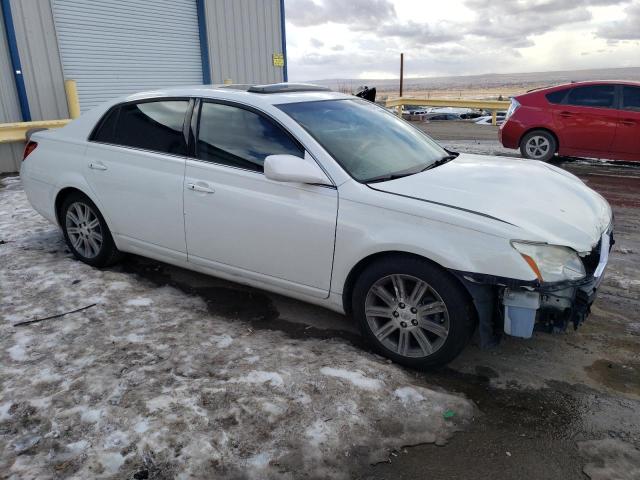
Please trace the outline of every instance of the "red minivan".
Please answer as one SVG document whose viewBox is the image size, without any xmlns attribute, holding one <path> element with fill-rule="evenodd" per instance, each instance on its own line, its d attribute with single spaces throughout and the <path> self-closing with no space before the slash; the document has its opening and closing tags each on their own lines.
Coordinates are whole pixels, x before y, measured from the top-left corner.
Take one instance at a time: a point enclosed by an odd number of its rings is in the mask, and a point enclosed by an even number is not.
<svg viewBox="0 0 640 480">
<path fill-rule="evenodd" d="M 556 155 L 631 161 L 640 161 L 640 82 L 606 81 L 592 81 L 575 83 L 532 91 L 513 98 L 504 123 L 499 130 L 499 137 L 503 147 L 519 149 L 525 158 L 547 161 Z"/>
</svg>

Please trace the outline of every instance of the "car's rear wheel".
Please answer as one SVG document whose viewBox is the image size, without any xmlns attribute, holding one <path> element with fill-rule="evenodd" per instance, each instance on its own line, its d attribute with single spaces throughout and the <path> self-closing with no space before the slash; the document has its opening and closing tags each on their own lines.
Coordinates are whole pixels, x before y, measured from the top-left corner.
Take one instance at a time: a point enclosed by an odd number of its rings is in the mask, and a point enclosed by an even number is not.
<svg viewBox="0 0 640 480">
<path fill-rule="evenodd" d="M 64 200 L 60 209 L 61 214 L 60 218 L 65 240 L 74 256 L 85 263 L 97 267 L 104 267 L 115 263 L 120 257 L 120 253 L 117 249 L 107 225 L 95 204 L 86 196 L 78 192 L 68 195 Z"/>
<path fill-rule="evenodd" d="M 550 132 L 543 130 L 535 130 L 528 133 L 521 139 L 520 148 L 521 153 L 524 158 L 532 159 L 547 162 L 554 156 L 557 150 L 557 142 L 555 138 Z"/>
<path fill-rule="evenodd" d="M 466 292 L 450 274 L 425 260 L 409 257 L 389 257 L 367 267 L 356 281 L 352 297 L 352 309 L 364 336 L 376 351 L 398 363 L 414 368 L 423 368 L 442 365 L 451 361 L 461 352 L 467 343 L 473 330 L 475 320 L 473 306 Z"/>
</svg>

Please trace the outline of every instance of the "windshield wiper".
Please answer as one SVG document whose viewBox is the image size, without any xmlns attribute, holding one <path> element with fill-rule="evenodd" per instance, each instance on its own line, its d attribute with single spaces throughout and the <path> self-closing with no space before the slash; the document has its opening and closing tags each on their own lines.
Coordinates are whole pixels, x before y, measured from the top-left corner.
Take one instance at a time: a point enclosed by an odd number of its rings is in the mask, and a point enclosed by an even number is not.
<svg viewBox="0 0 640 480">
<path fill-rule="evenodd" d="M 423 172 L 442 165 L 456 158 L 457 158 L 458 154 L 450 154 L 445 156 L 444 156 L 438 160 L 424 168 L 425 169 L 421 170 Z"/>
<path fill-rule="evenodd" d="M 400 172 L 388 174 L 383 175 L 366 180 L 362 183 L 374 183 L 383 182 L 400 178 L 412 175 L 423 172 L 430 169 L 444 164 L 456 158 L 460 154 L 453 152 L 448 155 L 444 156 L 425 167 L 421 169 L 409 171 Z"/>
</svg>

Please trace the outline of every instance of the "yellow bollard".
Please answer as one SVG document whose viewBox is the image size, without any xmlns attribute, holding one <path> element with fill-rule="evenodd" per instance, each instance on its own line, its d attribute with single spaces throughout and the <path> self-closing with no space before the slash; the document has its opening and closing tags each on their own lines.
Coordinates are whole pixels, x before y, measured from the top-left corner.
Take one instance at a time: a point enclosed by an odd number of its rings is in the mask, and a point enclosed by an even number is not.
<svg viewBox="0 0 640 480">
<path fill-rule="evenodd" d="M 70 80 L 65 80 L 65 89 L 69 114 L 71 119 L 75 119 L 80 117 L 80 108 L 78 95 L 77 90 L 77 85 L 75 80 Z"/>
<path fill-rule="evenodd" d="M 494 110 L 492 112 L 492 125 L 497 125 L 497 112 L 498 111 Z"/>
<path fill-rule="evenodd" d="M 233 83 L 232 79 L 225 79 L 224 82 L 225 85 L 231 85 Z"/>
</svg>

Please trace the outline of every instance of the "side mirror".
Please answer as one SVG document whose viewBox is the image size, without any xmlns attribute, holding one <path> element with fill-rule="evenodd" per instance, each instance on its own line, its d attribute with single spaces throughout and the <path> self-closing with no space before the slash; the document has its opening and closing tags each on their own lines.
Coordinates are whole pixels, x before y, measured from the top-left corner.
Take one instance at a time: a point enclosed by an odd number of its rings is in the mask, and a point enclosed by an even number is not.
<svg viewBox="0 0 640 480">
<path fill-rule="evenodd" d="M 272 180 L 282 182 L 292 182 L 310 184 L 333 185 L 319 166 L 311 159 L 305 159 L 287 154 L 280 154 L 267 156 L 264 162 L 264 173 L 266 177 Z"/>
</svg>

